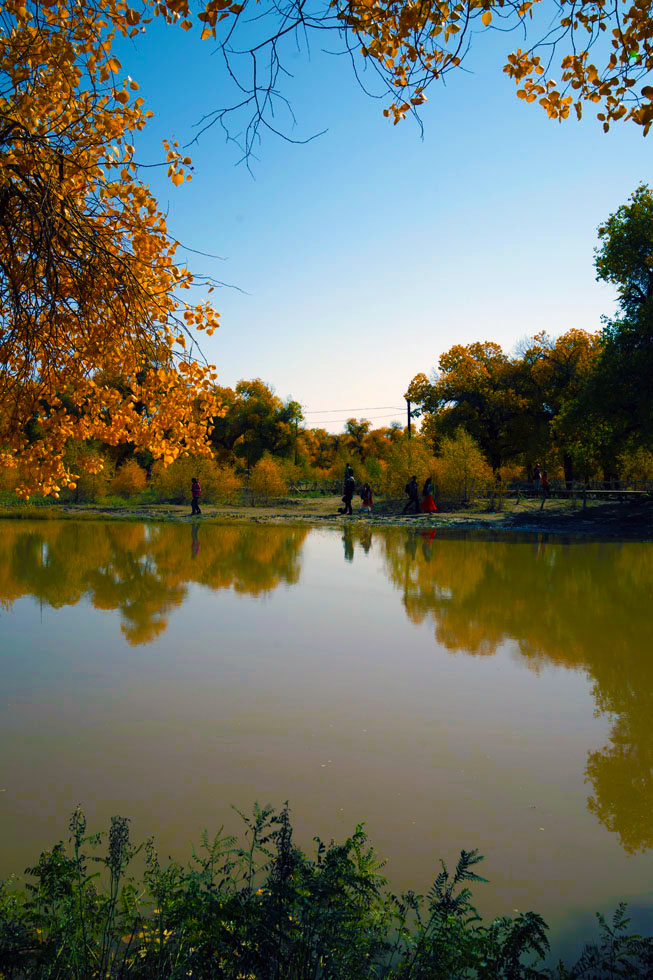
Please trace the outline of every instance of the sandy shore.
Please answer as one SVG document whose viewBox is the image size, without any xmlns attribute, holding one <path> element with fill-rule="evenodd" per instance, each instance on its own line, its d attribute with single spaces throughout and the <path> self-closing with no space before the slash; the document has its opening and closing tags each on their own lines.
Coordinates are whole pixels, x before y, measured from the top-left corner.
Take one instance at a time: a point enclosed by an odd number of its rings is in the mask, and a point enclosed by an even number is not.
<svg viewBox="0 0 653 980">
<path fill-rule="evenodd" d="M 215 523 L 263 523 L 342 527 L 346 522 L 376 526 L 429 527 L 464 531 L 473 530 L 521 533 L 538 533 L 610 537 L 645 540 L 653 540 L 653 503 L 621 504 L 613 503 L 588 505 L 586 512 L 567 501 L 549 500 L 541 511 L 539 500 L 507 501 L 501 511 L 476 509 L 454 512 L 439 512 L 433 515 L 401 515 L 396 506 L 379 506 L 371 516 L 361 514 L 356 508 L 352 516 L 345 517 L 337 513 L 341 498 L 333 497 L 290 499 L 259 506 L 203 506 L 201 518 L 192 518 L 187 505 L 133 505 L 117 507 L 88 504 L 57 504 L 50 507 L 0 508 L 0 517 L 20 517 L 58 519 L 153 521 L 188 523 L 192 520 Z"/>
</svg>

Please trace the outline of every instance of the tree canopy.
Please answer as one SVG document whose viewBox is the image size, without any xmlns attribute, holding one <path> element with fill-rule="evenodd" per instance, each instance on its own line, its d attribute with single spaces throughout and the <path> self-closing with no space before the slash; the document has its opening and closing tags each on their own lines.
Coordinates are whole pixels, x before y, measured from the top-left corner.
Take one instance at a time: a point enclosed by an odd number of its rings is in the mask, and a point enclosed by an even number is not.
<svg viewBox="0 0 653 980">
<path fill-rule="evenodd" d="M 214 368 L 203 361 L 193 331 L 213 332 L 219 319 L 210 303 L 182 299 L 197 280 L 176 260 L 177 242 L 169 235 L 164 215 L 143 179 L 133 143 L 149 118 L 135 81 L 124 75 L 112 48 L 116 38 L 144 33 L 153 16 L 186 30 L 199 25 L 202 38 L 217 41 L 227 76 L 239 87 L 238 100 L 208 115 L 205 126 L 250 113 L 242 141 L 246 157 L 265 128 L 282 133 L 275 116 L 286 43 L 317 32 L 333 31 L 351 57 L 358 78 L 364 63 L 372 66 L 388 97 L 384 111 L 395 123 L 420 107 L 430 84 L 462 65 L 470 45 L 488 31 L 521 29 L 529 46 L 509 54 L 503 69 L 519 84 L 517 95 L 529 102 L 538 101 L 552 118 L 562 119 L 592 103 L 606 130 L 612 121 L 628 119 L 648 130 L 653 119 L 653 86 L 638 87 L 653 66 L 653 27 L 648 3 L 636 2 L 621 9 L 598 0 L 581 0 L 572 7 L 554 6 L 554 25 L 539 33 L 538 0 L 466 0 L 449 4 L 403 0 L 260 0 L 210 0 L 193 12 L 186 0 L 6 0 L 0 12 L 0 465 L 20 468 L 20 492 L 58 495 L 61 487 L 74 485 L 77 475 L 66 461 L 66 444 L 97 439 L 109 444 L 127 443 L 168 463 L 181 454 L 208 451 L 209 427 L 220 411 Z M 176 143 L 163 142 L 171 182 L 178 186 L 190 179 L 189 162 Z M 634 278 L 624 311 L 629 325 L 637 331 L 648 315 L 638 304 Z M 616 224 L 613 249 L 601 260 L 608 276 L 617 276 Z M 548 76 L 558 60 L 560 83 Z M 623 320 L 619 337 L 628 339 Z"/>
<path fill-rule="evenodd" d="M 179 297 L 194 282 L 191 273 L 174 261 L 178 243 L 168 236 L 165 218 L 147 186 L 138 177 L 133 144 L 134 134 L 146 125 L 147 116 L 135 82 L 119 75 L 121 65 L 110 53 L 115 32 L 129 33 L 142 17 L 124 4 L 109 2 L 57 2 L 23 3 L 7 0 L 0 18 L 0 463 L 20 466 L 22 492 L 58 495 L 60 488 L 76 481 L 64 455 L 68 440 L 100 439 L 108 443 L 129 442 L 169 462 L 188 449 L 204 451 L 207 422 L 219 410 L 212 388 L 215 372 L 198 359 L 190 330 L 196 328 L 214 331 L 218 317 L 209 304 L 190 304 Z M 176 147 L 166 143 L 170 179 L 177 185 L 188 179 L 187 164 Z"/>
</svg>

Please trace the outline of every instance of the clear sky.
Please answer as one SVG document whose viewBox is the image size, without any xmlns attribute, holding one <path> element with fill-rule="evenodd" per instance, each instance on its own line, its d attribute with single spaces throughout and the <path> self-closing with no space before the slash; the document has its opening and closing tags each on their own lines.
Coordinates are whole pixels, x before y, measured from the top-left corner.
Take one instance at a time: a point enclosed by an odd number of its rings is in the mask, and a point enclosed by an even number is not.
<svg viewBox="0 0 653 980">
<path fill-rule="evenodd" d="M 190 256 L 190 266 L 239 287 L 213 293 L 222 328 L 202 345 L 206 356 L 218 367 L 220 384 L 232 386 L 241 378 L 262 377 L 282 399 L 290 395 L 303 404 L 308 424 L 321 424 L 335 433 L 349 415 L 371 418 L 375 426 L 403 420 L 402 395 L 416 372 L 431 373 L 441 354 L 454 344 L 493 339 L 509 352 L 523 338 L 545 329 L 555 336 L 573 327 L 597 331 L 601 315 L 614 313 L 615 290 L 595 281 L 593 258 L 597 227 L 650 173 L 650 143 L 633 124 L 618 124 L 606 135 L 594 118 L 551 122 L 539 106 L 516 100 L 514 84 L 500 69 L 520 38 L 494 32 L 479 39 L 464 72 L 448 75 L 446 86 L 432 86 L 423 112 L 424 140 L 410 118 L 395 126 L 381 115 L 382 105 L 360 91 L 347 60 L 320 52 L 318 41 L 333 48 L 330 39 L 313 38 L 310 58 L 293 52 L 286 63 L 294 73 L 283 89 L 298 120 L 294 134 L 300 139 L 326 128 L 327 133 L 306 145 L 292 145 L 268 134 L 252 164 L 254 177 L 239 163 L 240 153 L 216 125 L 192 147 L 194 179 L 176 190 L 160 170 L 143 171 L 169 217 L 169 231 L 189 247 L 221 255 L 223 262 Z M 137 158 L 146 163 L 162 159 L 161 138 L 174 137 L 183 145 L 195 137 L 200 118 L 229 99 L 224 72 L 212 41 L 200 42 L 197 27 L 187 33 L 155 22 L 144 36 L 118 46 L 124 71 L 137 80 L 154 118 L 137 142 Z"/>
</svg>

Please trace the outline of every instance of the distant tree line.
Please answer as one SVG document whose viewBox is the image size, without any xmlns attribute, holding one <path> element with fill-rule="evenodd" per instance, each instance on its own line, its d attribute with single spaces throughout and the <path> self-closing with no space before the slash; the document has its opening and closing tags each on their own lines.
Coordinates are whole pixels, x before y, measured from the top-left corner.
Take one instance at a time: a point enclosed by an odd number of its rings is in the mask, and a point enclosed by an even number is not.
<svg viewBox="0 0 653 980">
<path fill-rule="evenodd" d="M 239 381 L 234 388 L 213 386 L 212 394 L 219 409 L 208 423 L 208 456 L 183 455 L 167 466 L 133 442 L 68 439 L 63 462 L 80 477 L 64 497 L 82 500 L 113 493 L 127 497 L 150 487 L 157 500 L 184 501 L 191 475 L 198 475 L 209 501 L 231 498 L 245 483 L 266 501 L 300 482 L 334 490 L 349 462 L 359 483 L 369 481 L 376 491 L 399 497 L 410 475 L 433 478 L 439 495 L 464 501 L 479 490 L 515 479 L 529 479 L 535 464 L 547 469 L 550 478 L 565 480 L 653 480 L 653 192 L 644 184 L 598 229 L 599 245 L 595 253 L 597 279 L 617 286 L 618 310 L 595 335 L 573 327 L 556 338 L 544 331 L 524 341 L 513 355 L 491 341 L 455 345 L 442 355 L 430 378 L 420 372 L 410 383 L 406 395 L 421 420 L 421 431 L 412 436 L 397 423 L 374 429 L 370 420 L 349 418 L 342 433 L 334 434 L 321 427 L 306 427 L 301 405 L 291 397 L 282 400 L 262 378 Z M 25 475 L 18 469 L 0 470 L 0 489 L 11 490 Z"/>
</svg>

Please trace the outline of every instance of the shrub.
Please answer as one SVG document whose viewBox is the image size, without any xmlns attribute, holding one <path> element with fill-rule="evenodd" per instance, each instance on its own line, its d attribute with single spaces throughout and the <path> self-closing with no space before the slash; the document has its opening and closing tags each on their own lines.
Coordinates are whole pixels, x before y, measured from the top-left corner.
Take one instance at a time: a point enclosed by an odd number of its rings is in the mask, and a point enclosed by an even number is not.
<svg viewBox="0 0 653 980">
<path fill-rule="evenodd" d="M 107 462 L 97 449 L 92 445 L 76 443 L 70 446 L 66 454 L 65 461 L 70 465 L 72 472 L 77 474 L 76 485 L 65 490 L 62 494 L 62 499 L 77 502 L 87 502 L 92 503 L 105 495 L 111 478 L 111 470 Z"/>
<path fill-rule="evenodd" d="M 123 497 L 128 498 L 141 492 L 145 489 L 146 479 L 145 473 L 135 460 L 131 459 L 124 462 L 117 470 L 111 481 L 110 487 L 112 492 Z"/>
<path fill-rule="evenodd" d="M 284 494 L 288 488 L 279 464 L 269 456 L 263 456 L 251 471 L 249 482 L 249 490 L 255 495 L 264 497 L 267 504 L 270 497 Z"/>
<path fill-rule="evenodd" d="M 6 493 L 10 493 L 14 491 L 19 479 L 19 474 L 17 468 L 0 468 L 0 491 Z"/>
<path fill-rule="evenodd" d="M 394 444 L 390 451 L 387 466 L 383 472 L 381 489 L 389 496 L 396 499 L 402 499 L 405 494 L 405 486 L 412 476 L 416 475 L 420 489 L 428 476 L 434 476 L 434 460 L 429 443 L 419 435 L 411 438 L 403 437 Z"/>
<path fill-rule="evenodd" d="M 201 500 L 206 503 L 231 502 L 242 487 L 242 481 L 229 466 L 219 466 L 212 458 L 187 456 L 179 458 L 166 468 L 160 462 L 154 467 L 153 480 L 154 493 L 158 500 L 174 503 L 186 503 L 190 501 L 190 489 L 192 477 L 197 477 L 202 488 Z"/>
<path fill-rule="evenodd" d="M 649 481 L 653 480 L 653 453 L 640 447 L 632 451 L 624 451 L 618 458 L 619 478 L 627 482 L 634 481 Z"/>
<path fill-rule="evenodd" d="M 361 823 L 343 843 L 316 841 L 315 857 L 306 856 L 295 844 L 287 807 L 279 814 L 257 805 L 251 816 L 244 816 L 245 841 L 219 834 L 211 841 L 206 832 L 189 868 L 173 862 L 162 868 L 151 839 L 146 845 L 141 880 L 130 874 L 133 859 L 140 850 L 130 842 L 128 819 L 112 817 L 105 855 L 93 853 L 106 835 L 87 835 L 85 815 L 78 808 L 70 821 L 71 847 L 59 842 L 26 871 L 31 880 L 23 892 L 14 881 L 0 883 L 0 972 L 8 980 L 84 980 L 93 976 L 109 980 L 165 980 L 190 977 L 196 980 L 316 980 L 555 980 L 650 977 L 653 939 L 627 934 L 626 904 L 619 904 L 610 926 L 599 914 L 599 942 L 586 947 L 577 965 L 550 969 L 539 966 L 549 950 L 546 922 L 534 912 L 496 918 L 486 925 L 472 904 L 469 883 L 486 881 L 474 872 L 482 858 L 476 851 L 462 851 L 453 873 L 442 863 L 426 899 L 412 891 L 396 896 L 387 892 L 381 863 L 369 845 Z"/>
<path fill-rule="evenodd" d="M 485 491 L 493 485 L 494 481 L 492 470 L 486 462 L 476 441 L 460 426 L 452 438 L 442 438 L 440 453 L 436 461 L 434 476 L 437 490 L 442 497 L 457 503 L 468 502 L 478 491 Z"/>
<path fill-rule="evenodd" d="M 284 459 L 280 460 L 274 460 L 279 467 L 282 477 L 286 484 L 295 484 L 302 480 L 307 479 L 307 468 L 301 462 L 295 466 L 293 459 Z"/>
</svg>

